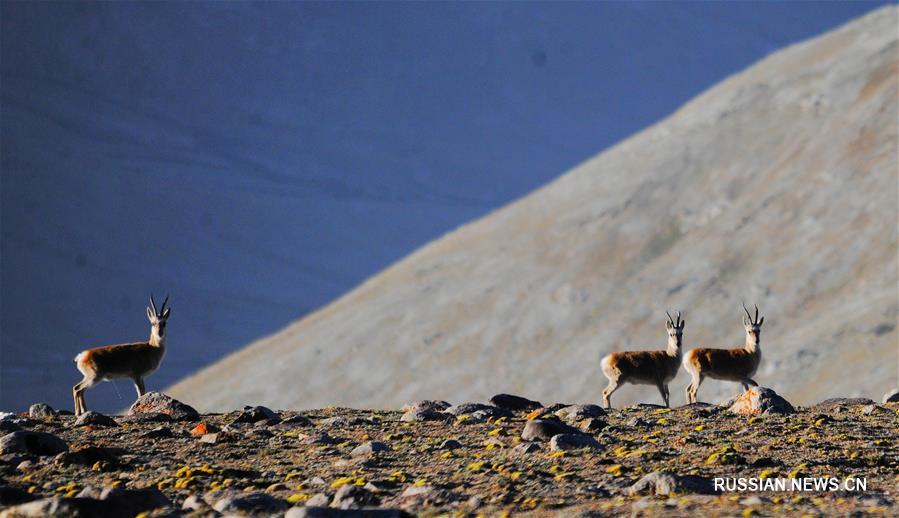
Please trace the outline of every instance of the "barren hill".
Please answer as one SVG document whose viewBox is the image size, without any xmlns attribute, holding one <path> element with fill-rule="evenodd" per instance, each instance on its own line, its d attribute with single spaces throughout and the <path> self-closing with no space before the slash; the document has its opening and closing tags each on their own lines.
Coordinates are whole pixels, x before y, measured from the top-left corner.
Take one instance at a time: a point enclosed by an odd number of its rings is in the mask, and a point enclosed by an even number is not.
<svg viewBox="0 0 899 518">
<path fill-rule="evenodd" d="M 528 196 L 427 245 L 327 307 L 219 361 L 171 388 L 172 394 L 208 411 L 253 403 L 282 408 L 308 408 L 330 404 L 363 407 L 396 407 L 410 399 L 478 400 L 503 390 L 546 401 L 596 402 L 605 383 L 599 369 L 599 357 L 613 350 L 663 348 L 665 308 L 683 310 L 686 321 L 685 348 L 742 344 L 741 301 L 758 304 L 766 317 L 762 335 L 763 362 L 756 379 L 799 405 L 834 395 L 878 397 L 897 383 L 897 61 L 897 7 L 882 8 L 831 33 L 777 53 L 709 90 L 663 121 L 613 147 Z M 660 402 L 654 388 L 626 386 L 615 394 L 615 406 L 640 401 Z M 705 382 L 699 400 L 711 401 L 739 390 L 737 384 Z M 673 404 L 682 404 L 686 375 L 681 373 L 671 386 Z"/>
</svg>

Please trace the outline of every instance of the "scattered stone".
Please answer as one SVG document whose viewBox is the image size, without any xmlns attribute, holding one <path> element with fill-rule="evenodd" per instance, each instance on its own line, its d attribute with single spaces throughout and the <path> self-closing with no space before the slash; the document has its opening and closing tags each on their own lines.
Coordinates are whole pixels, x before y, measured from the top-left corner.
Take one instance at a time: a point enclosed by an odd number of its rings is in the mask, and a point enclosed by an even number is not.
<svg viewBox="0 0 899 518">
<path fill-rule="evenodd" d="M 361 444 L 356 447 L 351 451 L 351 455 L 355 456 L 360 455 L 367 455 L 371 454 L 390 450 L 390 448 L 387 444 L 380 442 L 375 441 L 371 441 Z"/>
<path fill-rule="evenodd" d="M 214 424 L 203 422 L 201 422 L 192 429 L 190 433 L 192 436 L 199 437 L 208 434 L 220 432 L 222 430 Z"/>
<path fill-rule="evenodd" d="M 16 505 L 5 509 L 0 515 L 4 518 L 20 518 L 71 517 L 118 516 L 111 507 L 109 503 L 90 498 L 66 498 L 59 496 L 55 496 Z"/>
<path fill-rule="evenodd" d="M 600 419 L 596 418 L 587 418 L 580 423 L 579 428 L 581 432 L 587 433 L 591 433 L 599 431 L 607 427 L 608 426 L 606 422 Z"/>
<path fill-rule="evenodd" d="M 3 485 L 5 486 L 0 486 L 0 506 L 12 506 L 32 501 L 36 499 L 35 496 L 23 490 L 13 487 Z"/>
<path fill-rule="evenodd" d="M 121 423 L 139 423 L 162 422 L 171 422 L 172 418 L 166 414 L 154 412 L 147 412 L 149 413 L 129 414 L 121 416 L 116 416 L 116 420 Z"/>
<path fill-rule="evenodd" d="M 199 415 L 197 411 L 191 407 L 161 392 L 151 391 L 138 398 L 132 405 L 129 410 L 129 414 L 156 413 L 168 415 L 173 421 L 199 421 Z"/>
<path fill-rule="evenodd" d="M 266 493 L 271 493 L 280 491 L 284 491 L 290 489 L 288 485 L 282 482 L 277 482 L 279 483 L 274 483 L 269 485 L 265 490 Z"/>
<path fill-rule="evenodd" d="M 51 418 L 55 416 L 55 411 L 48 404 L 42 403 L 37 403 L 30 406 L 28 413 L 29 417 L 33 419 L 42 419 Z"/>
<path fill-rule="evenodd" d="M 625 423 L 626 426 L 631 427 L 647 428 L 651 426 L 649 422 L 644 419 L 640 417 L 633 417 Z"/>
<path fill-rule="evenodd" d="M 104 463 L 108 466 L 117 466 L 119 462 L 118 457 L 107 448 L 95 446 L 84 446 L 79 449 L 59 454 L 55 459 L 55 462 L 60 465 L 67 466 L 71 465 L 92 466 L 99 462 Z"/>
<path fill-rule="evenodd" d="M 406 422 L 442 421 L 452 420 L 452 416 L 448 415 L 445 413 L 427 409 L 416 409 L 418 410 L 407 411 L 400 419 L 401 421 Z"/>
<path fill-rule="evenodd" d="M 729 411 L 734 413 L 747 415 L 779 413 L 780 414 L 790 414 L 796 412 L 791 404 L 771 389 L 763 387 L 751 387 L 739 396 L 733 404 L 729 407 Z"/>
<path fill-rule="evenodd" d="M 95 411 L 87 411 L 79 416 L 74 422 L 74 426 L 89 426 L 87 425 L 96 426 L 115 427 L 119 425 L 115 420 L 110 417 Z"/>
<path fill-rule="evenodd" d="M 306 507 L 294 507 L 288 510 L 283 518 L 400 518 L 410 516 L 399 509 L 371 508 L 364 508 L 348 510 L 330 508 L 322 506 L 309 506 L 307 501 Z"/>
<path fill-rule="evenodd" d="M 337 443 L 331 436 L 326 433 L 322 432 L 318 432 L 316 433 L 306 434 L 302 434 L 298 436 L 301 444 L 305 444 L 309 445 L 314 444 L 329 445 Z"/>
<path fill-rule="evenodd" d="M 536 443 L 532 442 L 524 442 L 513 447 L 511 451 L 513 454 L 520 455 L 533 453 L 541 450 L 540 446 Z"/>
<path fill-rule="evenodd" d="M 348 484 L 340 487 L 337 491 L 331 503 L 331 506 L 339 509 L 358 509 L 370 505 L 377 505 L 377 498 L 370 492 L 362 487 Z"/>
<path fill-rule="evenodd" d="M 403 405 L 401 410 L 404 412 L 412 412 L 420 409 L 429 410 L 440 412 L 444 411 L 451 406 L 448 402 L 437 400 L 421 400 Z"/>
<path fill-rule="evenodd" d="M 531 410 L 543 407 L 541 403 L 523 397 L 507 394 L 498 394 L 490 398 L 490 403 L 496 407 L 512 411 L 516 411 Z"/>
<path fill-rule="evenodd" d="M 440 504 L 457 499 L 456 495 L 447 490 L 438 488 L 432 485 L 413 485 L 406 488 L 400 496 L 398 500 L 401 508 L 416 507 L 420 507 L 429 504 Z"/>
<path fill-rule="evenodd" d="M 817 410 L 824 410 L 831 409 L 838 406 L 861 406 L 875 404 L 875 402 L 868 398 L 830 398 L 814 405 L 810 408 Z"/>
<path fill-rule="evenodd" d="M 15 453 L 23 453 L 44 456 L 51 456 L 68 451 L 68 447 L 65 441 L 58 437 L 48 433 L 22 430 L 10 433 L 0 438 L 0 454 Z"/>
<path fill-rule="evenodd" d="M 221 498 L 214 503 L 213 509 L 223 514 L 234 513 L 259 514 L 274 514 L 285 510 L 289 506 L 285 501 L 262 492 L 251 492 L 249 493 L 236 493 Z"/>
<path fill-rule="evenodd" d="M 33 461 L 29 460 L 23 460 L 16 466 L 16 470 L 22 472 L 26 472 L 33 469 L 37 466 Z"/>
<path fill-rule="evenodd" d="M 107 488 L 100 493 L 100 500 L 112 504 L 117 513 L 123 516 L 135 516 L 141 513 L 155 509 L 167 507 L 171 505 L 171 501 L 160 491 L 154 488 L 138 489 Z"/>
<path fill-rule="evenodd" d="M 565 407 L 556 411 L 555 414 L 562 419 L 567 421 L 578 422 L 588 418 L 596 418 L 606 415 L 606 413 L 602 408 L 597 405 L 591 404 L 585 405 L 573 405 Z"/>
<path fill-rule="evenodd" d="M 555 435 L 564 434 L 580 434 L 580 431 L 568 425 L 552 420 L 543 420 L 535 419 L 527 421 L 522 433 L 521 438 L 526 441 L 540 441 L 552 439 Z"/>
<path fill-rule="evenodd" d="M 149 431 L 143 434 L 143 437 L 150 438 L 168 438 L 173 437 L 174 434 L 170 428 L 162 426 L 160 426 Z"/>
<path fill-rule="evenodd" d="M 327 508 L 330 501 L 330 499 L 327 494 L 323 493 L 317 493 L 310 498 L 306 503 L 306 507 L 320 507 Z"/>
<path fill-rule="evenodd" d="M 279 423 L 281 420 L 280 416 L 275 412 L 268 408 L 263 406 L 245 406 L 243 410 L 232 423 L 258 423 L 262 421 L 270 425 Z"/>
<path fill-rule="evenodd" d="M 457 449 L 463 447 L 462 443 L 456 440 L 452 439 L 446 439 L 439 445 L 439 449 L 444 450 L 452 450 Z"/>
<path fill-rule="evenodd" d="M 560 434 L 553 436 L 550 442 L 550 451 L 565 451 L 586 448 L 596 450 L 600 450 L 604 447 L 591 436 L 579 433 L 575 434 Z"/>
<path fill-rule="evenodd" d="M 899 402 L 899 388 L 898 388 L 884 394 L 882 399 L 882 403 L 888 403 Z"/>
<path fill-rule="evenodd" d="M 488 405 L 480 403 L 463 403 L 446 408 L 445 412 L 457 417 L 466 414 L 472 414 L 479 411 L 486 411 L 493 417 L 505 416 L 510 417 L 513 415 L 508 411 L 492 405 Z"/>
<path fill-rule="evenodd" d="M 208 512 L 212 510 L 211 506 L 203 499 L 198 495 L 194 494 L 187 497 L 184 501 L 182 505 L 182 509 L 195 511 L 202 512 Z"/>
<path fill-rule="evenodd" d="M 692 475 L 678 475 L 656 471 L 646 475 L 629 487 L 627 491 L 629 495 L 643 494 L 653 494 L 663 496 L 673 493 L 690 493 L 711 494 L 715 492 L 712 480 L 704 477 Z"/>
<path fill-rule="evenodd" d="M 206 444 L 217 444 L 224 435 L 221 431 L 217 433 L 209 433 L 205 434 L 200 437 L 200 442 Z"/>
<path fill-rule="evenodd" d="M 297 415 L 282 420 L 278 425 L 278 427 L 301 427 L 314 426 L 314 423 L 308 418 L 302 415 Z"/>
</svg>

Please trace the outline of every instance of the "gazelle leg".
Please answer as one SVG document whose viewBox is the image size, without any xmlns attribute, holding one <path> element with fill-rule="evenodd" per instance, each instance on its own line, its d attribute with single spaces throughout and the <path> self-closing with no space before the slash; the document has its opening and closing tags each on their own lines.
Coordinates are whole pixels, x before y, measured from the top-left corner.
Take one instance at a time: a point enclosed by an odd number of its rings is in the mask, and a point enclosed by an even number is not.
<svg viewBox="0 0 899 518">
<path fill-rule="evenodd" d="M 81 381 L 73 386 L 74 411 L 76 416 L 81 415 L 81 408 L 80 401 L 81 387 L 84 381 Z"/>
<path fill-rule="evenodd" d="M 134 378 L 134 382 L 138 397 L 139 398 L 145 393 L 145 389 L 144 382 L 143 378 L 137 377 L 139 378 Z"/>
<path fill-rule="evenodd" d="M 688 403 L 696 403 L 698 398 L 698 390 L 704 378 L 701 374 L 693 377 L 692 383 L 688 386 L 687 391 Z"/>
<path fill-rule="evenodd" d="M 604 407 L 608 409 L 611 408 L 610 398 L 613 393 L 620 387 L 619 381 L 610 379 L 607 387 L 603 391 L 603 401 Z"/>
</svg>

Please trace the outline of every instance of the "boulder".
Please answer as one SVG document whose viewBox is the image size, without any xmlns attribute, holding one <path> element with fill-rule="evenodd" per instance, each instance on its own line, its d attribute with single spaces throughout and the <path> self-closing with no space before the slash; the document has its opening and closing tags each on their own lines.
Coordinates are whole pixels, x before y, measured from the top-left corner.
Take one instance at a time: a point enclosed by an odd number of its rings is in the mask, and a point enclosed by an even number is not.
<svg viewBox="0 0 899 518">
<path fill-rule="evenodd" d="M 47 404 L 43 403 L 37 403 L 30 406 L 28 413 L 29 417 L 33 419 L 42 419 L 51 418 L 55 416 L 56 414 L 52 407 Z"/>
<path fill-rule="evenodd" d="M 359 486 L 347 484 L 340 487 L 335 494 L 331 503 L 331 507 L 342 509 L 357 509 L 371 505 L 377 505 L 377 499 L 373 493 Z"/>
<path fill-rule="evenodd" d="M 356 447 L 351 451 L 351 455 L 355 456 L 360 455 L 367 455 L 380 452 L 389 451 L 390 447 L 384 443 L 376 441 L 369 441 Z"/>
<path fill-rule="evenodd" d="M 885 394 L 882 399 L 882 403 L 888 403 L 899 402 L 899 387 Z"/>
<path fill-rule="evenodd" d="M 439 400 L 419 400 L 404 405 L 401 409 L 404 412 L 408 412 L 423 409 L 441 412 L 445 410 L 451 406 L 448 402 Z"/>
<path fill-rule="evenodd" d="M 148 413 L 163 414 L 175 421 L 195 421 L 199 420 L 199 414 L 195 409 L 161 392 L 150 391 L 138 398 L 132 405 L 129 410 L 130 415 Z"/>
<path fill-rule="evenodd" d="M 508 410 L 497 407 L 493 405 L 489 405 L 480 403 L 464 403 L 452 406 L 446 409 L 445 412 L 457 417 L 462 415 L 471 414 L 483 411 L 487 417 L 512 417 L 512 413 Z"/>
<path fill-rule="evenodd" d="M 606 412 L 598 405 L 590 404 L 584 405 L 571 405 L 558 410 L 554 414 L 566 421 L 580 422 L 588 418 L 595 418 L 605 416 Z"/>
<path fill-rule="evenodd" d="M 646 475 L 628 488 L 627 493 L 630 495 L 645 494 L 656 495 L 668 495 L 672 493 L 690 493 L 711 494 L 715 492 L 712 480 L 705 477 L 690 475 L 679 475 L 657 471 Z"/>
<path fill-rule="evenodd" d="M 770 388 L 760 387 L 751 387 L 739 396 L 733 404 L 729 407 L 729 411 L 734 413 L 747 415 L 760 414 L 768 414 L 772 413 L 787 414 L 793 413 L 796 411 L 791 404 Z"/>
<path fill-rule="evenodd" d="M 400 419 L 401 421 L 406 422 L 442 421 L 447 421 L 452 419 L 452 416 L 445 413 L 423 408 L 419 408 L 419 409 L 407 411 Z"/>
<path fill-rule="evenodd" d="M 512 411 L 518 411 L 531 410 L 544 407 L 541 403 L 519 396 L 507 394 L 498 394 L 490 398 L 490 403 L 496 407 Z"/>
<path fill-rule="evenodd" d="M 526 441 L 543 441 L 552 439 L 555 435 L 564 434 L 579 434 L 580 431 L 563 423 L 551 420 L 543 420 L 535 419 L 527 421 L 522 433 L 521 438 Z"/>
<path fill-rule="evenodd" d="M 285 510 L 289 506 L 285 501 L 270 495 L 263 492 L 251 492 L 249 493 L 232 493 L 218 499 L 212 506 L 214 510 L 224 514 L 238 513 L 245 514 L 260 514 L 271 515 Z"/>
<path fill-rule="evenodd" d="M 606 422 L 601 419 L 595 418 L 587 418 L 580 423 L 579 428 L 581 432 L 587 433 L 591 433 L 599 431 L 603 429 L 608 426 Z"/>
<path fill-rule="evenodd" d="M 119 425 L 115 420 L 110 417 L 95 411 L 87 411 L 79 416 L 74 422 L 74 426 L 94 426 L 115 427 Z"/>
<path fill-rule="evenodd" d="M 812 406 L 811 408 L 819 410 L 826 410 L 835 408 L 839 406 L 862 406 L 874 404 L 876 403 L 872 400 L 867 398 L 829 398 Z"/>
<path fill-rule="evenodd" d="M 550 442 L 550 451 L 565 451 L 586 448 L 594 450 L 600 450 L 604 447 L 591 436 L 579 433 L 575 434 L 560 434 L 553 436 Z"/>
<path fill-rule="evenodd" d="M 42 432 L 24 431 L 15 431 L 0 438 L 0 454 L 15 453 L 23 453 L 44 456 L 50 456 L 59 454 L 68 451 L 68 446 L 64 440 L 52 434 Z"/>
<path fill-rule="evenodd" d="M 256 423 L 263 421 L 269 424 L 278 424 L 281 420 L 280 416 L 269 408 L 262 406 L 245 406 L 242 412 L 234 419 L 233 423 Z"/>
</svg>

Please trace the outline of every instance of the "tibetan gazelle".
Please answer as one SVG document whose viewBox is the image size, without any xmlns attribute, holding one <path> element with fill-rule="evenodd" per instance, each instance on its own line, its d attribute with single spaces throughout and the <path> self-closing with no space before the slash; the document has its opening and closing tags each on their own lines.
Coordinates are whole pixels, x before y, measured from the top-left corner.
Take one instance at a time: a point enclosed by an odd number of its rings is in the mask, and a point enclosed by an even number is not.
<svg viewBox="0 0 899 518">
<path fill-rule="evenodd" d="M 133 379 L 139 398 L 144 394 L 144 378 L 157 369 L 165 353 L 166 322 L 170 314 L 170 308 L 166 308 L 167 296 L 158 312 L 151 294 L 150 304 L 147 308 L 147 316 L 151 324 L 150 338 L 144 342 L 111 345 L 84 350 L 75 357 L 74 362 L 77 368 L 85 378 L 73 387 L 73 393 L 76 416 L 87 411 L 83 391 L 102 381 L 123 378 Z"/>
<path fill-rule="evenodd" d="M 681 320 L 679 311 L 676 321 L 669 315 L 666 324 L 668 338 L 667 349 L 663 351 L 632 351 L 612 353 L 603 358 L 601 362 L 602 371 L 609 380 L 609 384 L 603 391 L 603 403 L 606 408 L 611 408 L 610 397 L 620 386 L 627 383 L 656 385 L 667 407 L 669 404 L 668 384 L 676 375 L 681 363 L 681 354 L 682 338 L 685 321 Z"/>
<path fill-rule="evenodd" d="M 765 317 L 758 318 L 759 310 L 755 305 L 755 317 L 751 315 L 748 309 L 743 305 L 746 315 L 743 319 L 746 336 L 744 348 L 726 349 L 702 348 L 691 349 L 685 356 L 683 363 L 685 370 L 691 375 L 692 379 L 686 390 L 687 403 L 696 403 L 699 386 L 706 377 L 715 379 L 741 382 L 744 392 L 750 386 L 758 386 L 752 377 L 756 372 L 761 360 L 760 337 L 760 329 Z"/>
</svg>

